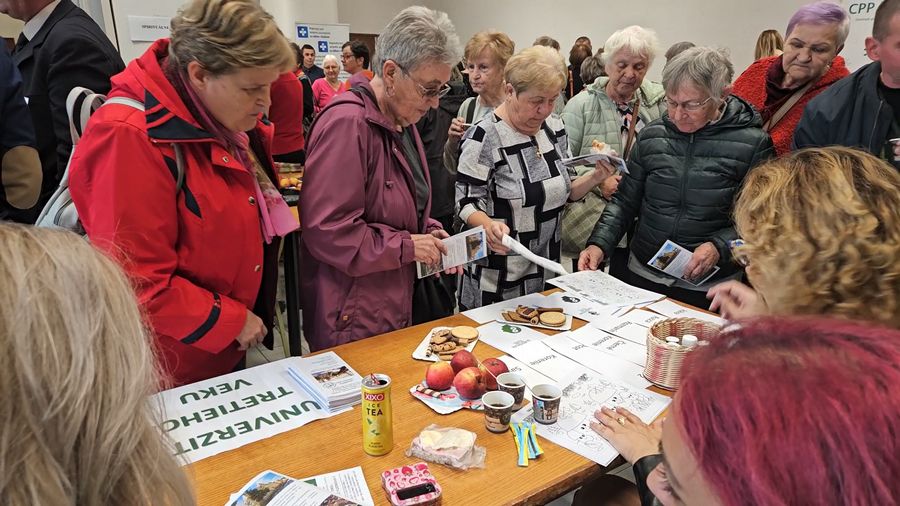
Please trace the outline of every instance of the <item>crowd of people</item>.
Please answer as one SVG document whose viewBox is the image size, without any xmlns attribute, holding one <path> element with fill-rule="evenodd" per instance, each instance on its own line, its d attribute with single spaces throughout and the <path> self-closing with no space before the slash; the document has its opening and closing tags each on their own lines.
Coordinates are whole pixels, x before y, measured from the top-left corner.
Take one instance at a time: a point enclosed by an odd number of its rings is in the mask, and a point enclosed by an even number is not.
<svg viewBox="0 0 900 506">
<path fill-rule="evenodd" d="M 895 435 L 900 334 L 900 0 L 881 1 L 865 49 L 872 62 L 851 74 L 840 55 L 849 34 L 849 13 L 837 3 L 817 2 L 803 6 L 788 20 L 784 38 L 772 29 L 759 34 L 755 62 L 737 76 L 726 51 L 683 41 L 663 53 L 654 30 L 636 25 L 616 30 L 596 51 L 588 37 L 577 37 L 565 60 L 558 41 L 543 35 L 523 49 L 498 30 L 478 32 L 463 46 L 448 15 L 425 7 L 404 8 L 380 33 L 373 52 L 361 41 L 349 41 L 317 66 L 315 47 L 291 45 L 269 13 L 252 0 L 190 0 L 171 21 L 171 32 L 126 67 L 95 23 L 69 0 L 0 2 L 0 11 L 27 22 L 13 54 L 0 53 L 0 79 L 9 84 L 2 106 L 0 219 L 30 223 L 61 181 L 66 182 L 89 244 L 73 233 L 0 223 L 0 337 L 10 351 L 0 361 L 0 381 L 10 407 L 0 419 L 0 496 L 12 503 L 192 504 L 191 489 L 159 437 L 146 397 L 153 392 L 242 369 L 248 347 L 272 344 L 280 244 L 302 224 L 300 278 L 305 336 L 313 352 L 403 328 L 419 322 L 429 283 L 439 283 L 466 310 L 542 291 L 553 274 L 507 249 L 506 235 L 538 255 L 578 270 L 602 270 L 628 283 L 713 311 L 735 322 L 694 353 L 666 423 L 647 425 L 625 410 L 598 409 L 592 427 L 634 465 L 636 486 L 610 478 L 584 484 L 575 501 L 585 504 L 887 504 L 897 497 L 892 478 L 900 475 L 900 440 Z M 483 226 L 490 255 L 432 278 L 416 279 L 416 262 L 438 267 L 451 233 Z M 76 85 L 141 105 L 110 103 L 95 111 L 74 152 L 64 99 Z M 692 251 L 683 279 L 650 268 L 650 259 L 668 241 Z M 305 165 L 297 220 L 279 191 L 278 163 Z M 606 161 L 570 169 L 563 160 L 602 148 L 626 160 L 627 172 Z M 647 78 L 653 64 L 662 65 L 661 83 Z M 828 409 L 808 409 L 810 398 Z"/>
</svg>

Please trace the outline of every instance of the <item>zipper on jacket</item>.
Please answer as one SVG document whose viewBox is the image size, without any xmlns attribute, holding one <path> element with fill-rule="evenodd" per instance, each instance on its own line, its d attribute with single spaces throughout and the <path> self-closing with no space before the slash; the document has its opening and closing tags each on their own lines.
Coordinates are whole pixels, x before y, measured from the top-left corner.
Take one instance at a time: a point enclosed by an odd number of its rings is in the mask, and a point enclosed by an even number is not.
<svg viewBox="0 0 900 506">
<path fill-rule="evenodd" d="M 672 239 L 677 238 L 681 220 L 684 212 L 686 200 L 686 190 L 688 175 L 690 171 L 690 163 L 692 159 L 694 145 L 693 147 L 694 133 L 690 134 L 688 149 L 684 161 L 684 168 L 682 172 L 682 179 L 680 193 L 679 211 L 678 211 L 672 233 Z"/>
</svg>

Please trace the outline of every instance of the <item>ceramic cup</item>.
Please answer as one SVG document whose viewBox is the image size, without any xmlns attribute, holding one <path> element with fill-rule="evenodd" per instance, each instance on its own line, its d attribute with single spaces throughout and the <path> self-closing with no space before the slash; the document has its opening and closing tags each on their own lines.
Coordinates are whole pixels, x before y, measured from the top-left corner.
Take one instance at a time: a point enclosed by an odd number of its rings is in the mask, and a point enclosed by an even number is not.
<svg viewBox="0 0 900 506">
<path fill-rule="evenodd" d="M 532 390 L 532 397 L 534 420 L 539 423 L 544 424 L 552 424 L 556 422 L 558 418 L 561 397 L 562 393 L 561 389 L 554 385 L 546 384 L 536 385 Z"/>
<path fill-rule="evenodd" d="M 500 391 L 492 391 L 483 395 L 482 400 L 485 416 L 485 425 L 488 430 L 495 433 L 501 433 L 508 430 L 512 413 L 514 401 L 513 396 L 508 393 Z"/>
<path fill-rule="evenodd" d="M 524 395 L 526 386 L 524 379 L 519 374 L 508 372 L 500 374 L 497 378 L 498 389 L 513 396 L 515 406 L 521 405 L 524 399 Z"/>
</svg>

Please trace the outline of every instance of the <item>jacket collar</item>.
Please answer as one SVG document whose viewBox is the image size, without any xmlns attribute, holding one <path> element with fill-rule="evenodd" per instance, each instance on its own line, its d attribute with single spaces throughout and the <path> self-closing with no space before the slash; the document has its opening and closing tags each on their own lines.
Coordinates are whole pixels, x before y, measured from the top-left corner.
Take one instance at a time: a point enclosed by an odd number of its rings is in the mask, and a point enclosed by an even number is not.
<svg viewBox="0 0 900 506">
<path fill-rule="evenodd" d="M 762 128 L 762 117 L 748 101 L 736 95 L 730 95 L 725 100 L 725 108 L 720 117 L 715 123 L 710 123 L 693 133 L 699 135 L 704 135 L 709 133 L 732 128 L 746 128 L 751 127 Z M 668 128 L 672 130 L 680 133 L 666 110 L 663 114 L 663 120 Z"/>
<path fill-rule="evenodd" d="M 13 56 L 14 61 L 17 65 L 31 58 L 36 47 L 40 47 L 44 42 L 49 33 L 58 22 L 67 17 L 77 8 L 70 0 L 61 0 L 59 3 L 32 39 L 16 50 Z"/>
<path fill-rule="evenodd" d="M 660 85 L 658 90 L 656 86 L 651 86 L 652 81 L 645 78 L 641 85 L 636 92 L 641 98 L 642 107 L 645 105 L 652 105 L 657 103 L 664 98 L 664 91 L 662 91 Z M 591 84 L 587 86 L 588 92 L 602 97 L 611 102 L 605 88 L 609 81 L 609 77 L 605 76 L 600 76 Z"/>
</svg>

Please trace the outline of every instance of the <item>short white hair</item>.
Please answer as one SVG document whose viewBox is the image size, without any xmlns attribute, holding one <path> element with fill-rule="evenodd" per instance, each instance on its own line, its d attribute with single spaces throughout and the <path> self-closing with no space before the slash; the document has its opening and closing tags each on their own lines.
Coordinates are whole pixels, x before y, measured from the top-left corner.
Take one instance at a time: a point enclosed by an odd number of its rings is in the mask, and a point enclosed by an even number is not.
<svg viewBox="0 0 900 506">
<path fill-rule="evenodd" d="M 337 58 L 332 54 L 328 54 L 324 56 L 323 61 L 323 66 L 330 61 L 334 63 L 339 66 L 341 66 L 340 65 Z"/>
<path fill-rule="evenodd" d="M 419 6 L 412 6 L 403 10 L 388 23 L 377 40 L 373 60 L 373 72 L 380 77 L 383 66 L 387 60 L 392 60 L 409 73 L 422 64 L 441 63 L 453 67 L 461 58 L 460 42 L 454 26 L 446 13 Z"/>
<path fill-rule="evenodd" d="M 603 48 L 604 49 L 603 56 L 604 65 L 615 57 L 618 52 L 624 49 L 635 55 L 646 58 L 649 66 L 654 60 L 660 49 L 660 44 L 657 36 L 654 31 L 635 25 L 614 32 L 607 40 Z"/>
<path fill-rule="evenodd" d="M 733 80 L 734 71 L 726 50 L 707 47 L 695 47 L 686 50 L 675 56 L 665 66 L 662 76 L 662 83 L 666 93 L 675 94 L 686 83 L 690 83 L 709 94 L 713 99 L 718 101 L 722 100 L 725 90 Z"/>
</svg>

